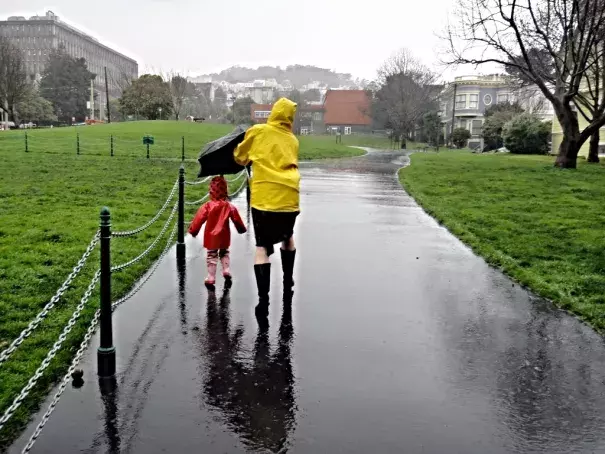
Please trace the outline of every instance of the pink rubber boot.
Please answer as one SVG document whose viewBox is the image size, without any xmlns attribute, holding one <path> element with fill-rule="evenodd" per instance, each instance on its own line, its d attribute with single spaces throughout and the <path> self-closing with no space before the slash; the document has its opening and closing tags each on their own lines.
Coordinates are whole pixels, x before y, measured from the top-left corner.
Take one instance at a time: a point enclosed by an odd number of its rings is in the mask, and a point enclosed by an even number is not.
<svg viewBox="0 0 605 454">
<path fill-rule="evenodd" d="M 218 260 L 218 251 L 214 250 L 207 250 L 207 272 L 208 274 L 205 280 L 205 284 L 208 289 L 214 289 L 215 284 L 216 280 L 216 275 Z"/>
<path fill-rule="evenodd" d="M 220 253 L 220 259 L 222 268 L 223 276 L 225 279 L 225 287 L 229 289 L 232 285 L 232 278 L 230 270 L 230 255 L 228 250 L 221 250 Z"/>
</svg>

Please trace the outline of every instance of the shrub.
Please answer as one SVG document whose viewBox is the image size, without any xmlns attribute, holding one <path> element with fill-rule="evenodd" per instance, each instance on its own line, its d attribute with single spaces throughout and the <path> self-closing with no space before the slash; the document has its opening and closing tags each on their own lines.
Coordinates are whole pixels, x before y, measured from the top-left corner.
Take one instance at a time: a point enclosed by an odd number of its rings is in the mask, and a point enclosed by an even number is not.
<svg viewBox="0 0 605 454">
<path fill-rule="evenodd" d="M 546 154 L 548 151 L 548 144 L 551 133 L 551 122 L 544 122 L 534 115 L 530 114 L 521 114 L 508 121 L 503 129 L 504 146 L 512 153 L 523 154 Z"/>
<path fill-rule="evenodd" d="M 494 113 L 485 119 L 482 130 L 482 135 L 484 139 L 486 150 L 491 150 L 503 147 L 504 141 L 502 136 L 505 125 L 514 118 L 520 114 L 509 110 L 502 110 Z"/>
<path fill-rule="evenodd" d="M 461 148 L 465 147 L 468 141 L 471 137 L 471 132 L 464 128 L 455 128 L 452 134 L 452 142 L 457 148 Z"/>
</svg>

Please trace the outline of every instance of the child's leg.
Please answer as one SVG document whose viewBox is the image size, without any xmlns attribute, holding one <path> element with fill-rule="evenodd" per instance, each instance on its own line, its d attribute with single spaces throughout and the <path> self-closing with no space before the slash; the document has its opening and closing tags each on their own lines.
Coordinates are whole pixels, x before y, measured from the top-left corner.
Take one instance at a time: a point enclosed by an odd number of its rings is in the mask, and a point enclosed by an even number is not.
<svg viewBox="0 0 605 454">
<path fill-rule="evenodd" d="M 218 261 L 218 250 L 207 250 L 207 270 L 208 274 L 205 280 L 205 284 L 213 285 L 216 280 L 216 273 Z"/>
<path fill-rule="evenodd" d="M 230 251 L 227 249 L 221 249 L 219 252 L 219 256 L 222 267 L 223 275 L 225 277 L 231 277 L 230 268 Z"/>
</svg>

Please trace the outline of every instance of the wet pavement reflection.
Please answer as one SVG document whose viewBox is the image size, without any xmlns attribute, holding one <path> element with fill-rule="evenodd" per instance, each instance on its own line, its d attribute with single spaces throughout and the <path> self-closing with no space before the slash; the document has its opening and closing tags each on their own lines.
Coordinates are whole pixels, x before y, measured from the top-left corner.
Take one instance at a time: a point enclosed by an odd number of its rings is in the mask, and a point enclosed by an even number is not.
<svg viewBox="0 0 605 454">
<path fill-rule="evenodd" d="M 490 267 L 419 208 L 397 183 L 396 171 L 409 161 L 405 153 L 375 152 L 361 158 L 302 164 L 302 214 L 296 228 L 298 249 L 294 300 L 282 301 L 279 256 L 273 260 L 270 317 L 258 320 L 254 317 L 253 232 L 234 237 L 231 256 L 234 287 L 224 294 L 220 280 L 216 293 L 208 293 L 202 284 L 205 271 L 204 252 L 198 240 L 187 239 L 187 259 L 179 264 L 173 254 L 167 257 L 149 283 L 114 315 L 119 374 L 110 382 L 97 382 L 93 347 L 82 365 L 85 372 L 84 386 L 66 392 L 32 453 L 103 452 L 158 453 L 165 452 L 258 453 L 445 453 L 449 454 L 522 453 L 605 453 L 605 346 L 602 338 L 580 322 L 532 295 Z M 34 426 L 10 450 L 18 453 Z M 247 210 L 244 194 L 234 201 L 241 211 Z"/>
<path fill-rule="evenodd" d="M 283 452 L 288 445 L 288 439 L 295 426 L 296 407 L 294 395 L 294 378 L 291 361 L 290 346 L 293 337 L 292 312 L 289 302 L 284 304 L 276 349 L 272 352 L 269 336 L 269 321 L 265 318 L 257 318 L 258 327 L 251 357 L 246 358 L 242 340 L 244 332 L 244 326 L 232 326 L 229 310 L 230 296 L 226 290 L 218 302 L 213 291 L 208 295 L 206 318 L 206 330 L 200 334 L 197 341 L 207 372 L 203 385 L 204 399 L 208 405 L 218 410 L 223 420 L 233 433 L 241 437 L 247 449 L 255 451 Z"/>
</svg>

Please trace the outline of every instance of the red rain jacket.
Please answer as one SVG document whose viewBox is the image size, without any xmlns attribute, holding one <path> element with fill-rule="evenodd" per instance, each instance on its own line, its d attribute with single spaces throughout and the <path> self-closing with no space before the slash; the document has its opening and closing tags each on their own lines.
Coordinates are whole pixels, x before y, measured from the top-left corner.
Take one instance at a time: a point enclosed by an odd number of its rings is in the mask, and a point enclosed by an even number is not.
<svg viewBox="0 0 605 454">
<path fill-rule="evenodd" d="M 196 214 L 188 230 L 191 235 L 196 237 L 204 224 L 205 222 L 204 240 L 203 244 L 205 248 L 210 250 L 223 249 L 229 249 L 231 242 L 231 238 L 229 220 L 233 222 L 239 234 L 247 231 L 236 207 L 227 200 L 227 184 L 223 177 L 215 177 L 212 181 L 210 189 L 210 196 L 211 200 L 203 205 Z"/>
</svg>

